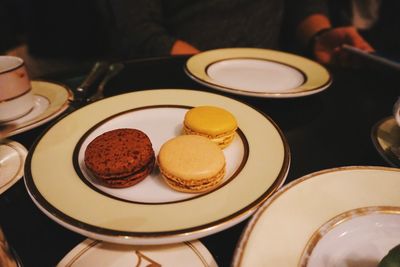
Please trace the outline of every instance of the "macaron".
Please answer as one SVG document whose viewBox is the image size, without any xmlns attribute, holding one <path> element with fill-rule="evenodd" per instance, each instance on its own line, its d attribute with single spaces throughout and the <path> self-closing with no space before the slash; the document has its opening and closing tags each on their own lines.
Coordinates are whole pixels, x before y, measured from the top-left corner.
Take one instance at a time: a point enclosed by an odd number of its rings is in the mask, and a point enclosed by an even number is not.
<svg viewBox="0 0 400 267">
<path fill-rule="evenodd" d="M 238 126 L 237 121 L 233 114 L 226 110 L 222 108 L 213 106 L 199 106 L 191 109 L 187 111 L 184 118 L 183 127 L 183 133 L 190 135 L 198 135 L 203 136 L 209 139 L 217 144 L 222 149 L 226 147 L 234 140 L 235 132 Z"/>
<path fill-rule="evenodd" d="M 157 159 L 159 168 L 162 176 L 167 185 L 173 189 L 181 192 L 196 193 L 205 192 L 211 190 L 220 184 L 225 175 L 225 157 L 220 147 L 207 138 L 196 135 L 182 135 L 173 138 L 164 143 L 161 147 Z"/>
<path fill-rule="evenodd" d="M 149 137 L 143 132 L 137 129 L 122 128 L 106 132 L 98 136 L 89 143 L 85 151 L 84 157 L 84 161 L 87 168 L 100 183 L 106 186 L 114 188 L 123 188 L 135 185 L 147 177 L 153 169 L 155 162 L 155 154 Z"/>
</svg>

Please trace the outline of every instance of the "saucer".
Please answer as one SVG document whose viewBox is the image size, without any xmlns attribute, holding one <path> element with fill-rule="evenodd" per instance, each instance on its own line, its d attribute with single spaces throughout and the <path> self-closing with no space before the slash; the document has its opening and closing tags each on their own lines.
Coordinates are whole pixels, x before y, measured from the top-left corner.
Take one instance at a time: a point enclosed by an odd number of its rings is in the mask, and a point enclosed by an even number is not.
<svg viewBox="0 0 400 267">
<path fill-rule="evenodd" d="M 400 158 L 393 153 L 391 149 L 392 147 L 395 148 L 400 147 L 400 128 L 397 124 L 393 116 L 385 118 L 375 124 L 371 132 L 371 137 L 374 145 L 377 150 L 380 154 L 391 166 L 396 167 L 400 167 Z"/>
<path fill-rule="evenodd" d="M 31 111 L 22 117 L 5 123 L 0 124 L 0 138 L 5 138 L 30 130 L 45 123 L 59 115 L 68 108 L 70 99 L 72 101 L 72 92 L 67 86 L 60 84 L 42 80 L 35 80 L 31 82 L 34 98 L 34 106 Z"/>
<path fill-rule="evenodd" d="M 0 140 L 0 195 L 4 192 L 18 181 L 23 175 L 23 169 L 27 152 L 26 148 L 19 143 L 6 139 L 2 139 L 4 140 Z"/>
<path fill-rule="evenodd" d="M 110 266 L 116 266 L 120 267 L 129 266 L 172 266 L 177 267 L 182 266 L 205 267 L 218 267 L 213 257 L 204 245 L 199 241 L 184 242 L 171 245 L 153 246 L 143 246 L 123 245 L 103 242 L 98 240 L 86 239 L 74 248 L 58 263 L 57 267 L 69 266 L 69 267 Z"/>
</svg>

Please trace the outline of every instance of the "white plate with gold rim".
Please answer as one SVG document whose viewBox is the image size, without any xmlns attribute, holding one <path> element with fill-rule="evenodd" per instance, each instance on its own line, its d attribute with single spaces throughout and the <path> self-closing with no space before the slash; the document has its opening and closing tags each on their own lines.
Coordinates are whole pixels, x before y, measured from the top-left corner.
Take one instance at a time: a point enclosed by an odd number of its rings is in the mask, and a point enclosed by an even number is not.
<svg viewBox="0 0 400 267">
<path fill-rule="evenodd" d="M 382 259 L 391 249 L 400 244 L 400 207 L 388 206 L 379 206 L 377 207 L 369 207 L 352 210 L 339 215 L 335 217 L 326 223 L 316 231 L 309 241 L 301 257 L 300 266 L 314 267 L 327 266 L 325 267 L 346 266 L 376 267 Z"/>
<path fill-rule="evenodd" d="M 375 147 L 379 153 L 391 166 L 396 167 L 400 167 L 400 157 L 392 152 L 392 149 L 398 149 L 400 153 L 400 128 L 397 124 L 395 117 L 391 116 L 381 120 L 374 125 L 371 131 L 371 136 L 373 143 Z"/>
<path fill-rule="evenodd" d="M 299 97 L 314 94 L 322 91 L 329 87 L 332 81 L 331 76 L 327 69 L 318 63 L 306 58 L 296 55 L 280 51 L 256 48 L 223 48 L 202 52 L 191 57 L 187 61 L 185 67 L 185 72 L 194 80 L 208 87 L 235 94 L 269 98 L 280 98 Z"/>
<path fill-rule="evenodd" d="M 129 244 L 161 244 L 181 242 L 200 238 L 228 228 L 247 218 L 274 192 L 281 186 L 285 179 L 289 168 L 290 157 L 288 145 L 278 127 L 271 121 L 269 117 L 238 101 L 212 93 L 180 89 L 161 89 L 135 92 L 104 99 L 84 107 L 68 115 L 48 129 L 29 152 L 25 172 L 25 182 L 30 196 L 40 209 L 51 218 L 67 228 L 92 238 L 111 242 Z M 238 120 L 239 128 L 232 144 L 224 150 L 227 164 L 227 173 L 221 185 L 212 191 L 202 194 L 191 194 L 174 191 L 164 184 L 157 168 L 146 179 L 135 186 L 123 189 L 106 188 L 96 183 L 86 171 L 83 161 L 83 153 L 87 144 L 99 134 L 113 129 L 126 127 L 140 129 L 149 136 L 156 154 L 164 142 L 180 134 L 185 112 L 192 106 L 213 105 L 228 109 Z"/>
<path fill-rule="evenodd" d="M 399 220 L 400 195 L 397 190 L 400 186 L 400 169 L 383 167 L 361 166 L 351 166 L 324 170 L 302 177 L 284 186 L 270 198 L 264 204 L 252 217 L 243 233 L 235 252 L 233 266 L 316 266 L 311 264 L 316 263 L 320 265 L 321 261 L 308 262 L 311 258 L 320 259 L 324 255 L 324 264 L 318 266 L 371 266 L 364 264 L 378 262 L 396 242 L 400 243 L 400 239 L 390 239 L 396 236 L 400 238 L 400 227 L 393 227 Z M 360 238 L 371 237 L 369 250 L 365 250 L 366 242 Z M 343 264 L 354 264 L 352 265 L 330 265 L 338 260 Z M 350 232 L 351 229 L 358 229 L 361 233 Z M 388 231 L 393 231 L 393 236 L 387 235 Z M 350 237 L 351 243 L 346 242 L 346 237 Z M 379 223 L 383 227 L 378 228 L 375 222 Z M 347 252 L 340 249 L 346 248 Z M 363 248 L 365 253 L 360 253 Z M 369 235 L 364 234 L 369 231 Z"/>
<path fill-rule="evenodd" d="M 71 91 L 67 86 L 49 81 L 39 80 L 31 80 L 32 91 L 34 95 L 34 106 L 32 110 L 21 118 L 5 123 L 0 124 L 0 138 L 5 138 L 27 131 L 43 124 L 58 116 L 59 115 L 68 108 L 69 104 L 73 97 Z"/>
<path fill-rule="evenodd" d="M 184 267 L 188 266 L 195 267 L 218 267 L 213 257 L 204 245 L 199 241 L 193 241 L 174 244 L 153 246 L 141 246 L 114 244 L 90 239 L 86 239 L 70 251 L 57 265 L 57 267 L 90 267 L 94 266 L 121 267 L 143 266 L 164 267 L 177 267 L 181 266 Z"/>
<path fill-rule="evenodd" d="M 27 155 L 27 150 L 24 146 L 17 142 L 10 140 L 6 139 L 2 139 L 0 142 L 0 195 L 4 192 L 17 182 L 23 175 L 24 167 L 25 160 Z"/>
</svg>

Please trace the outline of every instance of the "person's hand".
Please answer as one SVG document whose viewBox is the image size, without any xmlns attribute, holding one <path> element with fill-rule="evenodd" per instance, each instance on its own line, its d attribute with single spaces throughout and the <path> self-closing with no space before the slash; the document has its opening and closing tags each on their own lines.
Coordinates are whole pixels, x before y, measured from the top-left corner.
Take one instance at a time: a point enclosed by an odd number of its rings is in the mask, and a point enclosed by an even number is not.
<svg viewBox="0 0 400 267">
<path fill-rule="evenodd" d="M 351 66 L 355 66 L 358 64 L 354 60 L 349 53 L 342 49 L 342 45 L 347 44 L 368 52 L 373 52 L 374 50 L 371 46 L 357 31 L 354 27 L 337 27 L 328 31 L 317 37 L 315 41 L 313 50 L 315 58 L 318 62 L 328 65 Z"/>
<path fill-rule="evenodd" d="M 190 55 L 195 54 L 200 52 L 198 49 L 186 42 L 181 40 L 178 40 L 173 44 L 170 55 Z"/>
</svg>

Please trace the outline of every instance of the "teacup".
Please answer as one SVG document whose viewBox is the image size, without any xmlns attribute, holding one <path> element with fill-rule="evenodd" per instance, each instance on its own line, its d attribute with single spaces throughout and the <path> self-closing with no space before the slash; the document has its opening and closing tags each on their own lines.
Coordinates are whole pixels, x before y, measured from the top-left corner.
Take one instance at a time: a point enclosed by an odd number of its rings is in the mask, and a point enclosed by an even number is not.
<svg viewBox="0 0 400 267">
<path fill-rule="evenodd" d="M 0 56 L 0 123 L 1 123 L 17 119 L 25 115 L 33 108 L 34 100 L 30 81 L 23 59 L 13 56 Z"/>
<path fill-rule="evenodd" d="M 400 96 L 397 101 L 395 103 L 393 109 L 393 114 L 396 121 L 399 127 L 400 127 Z"/>
</svg>

